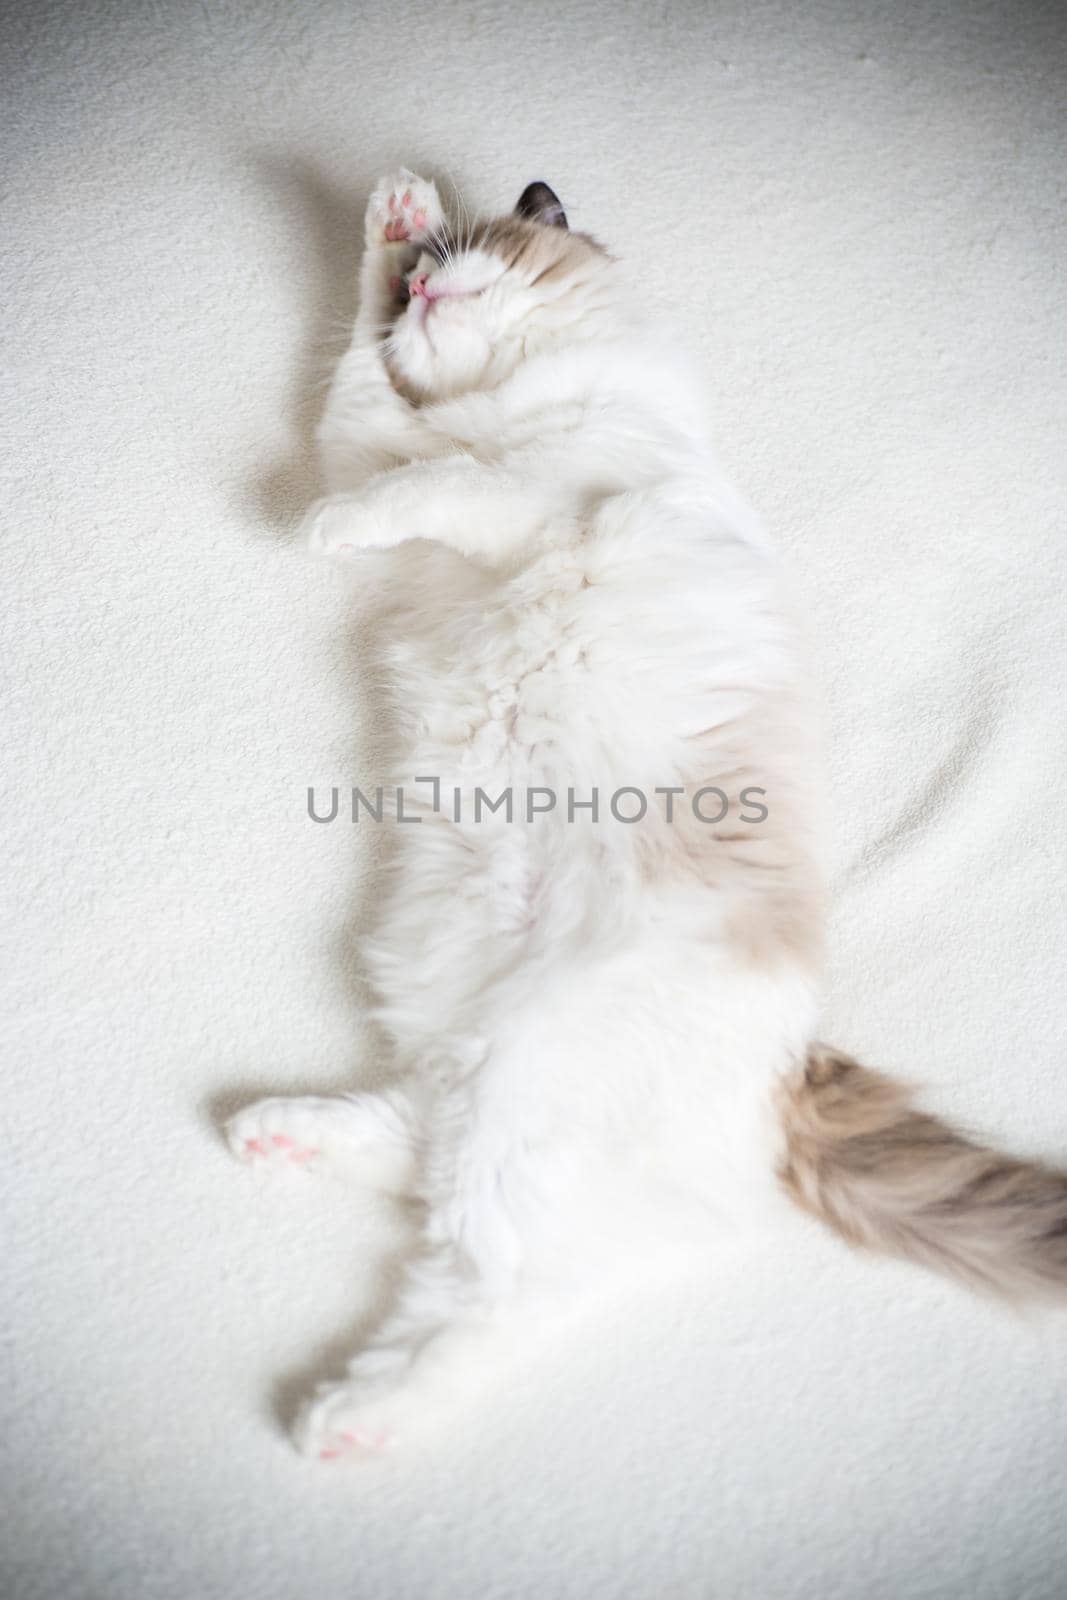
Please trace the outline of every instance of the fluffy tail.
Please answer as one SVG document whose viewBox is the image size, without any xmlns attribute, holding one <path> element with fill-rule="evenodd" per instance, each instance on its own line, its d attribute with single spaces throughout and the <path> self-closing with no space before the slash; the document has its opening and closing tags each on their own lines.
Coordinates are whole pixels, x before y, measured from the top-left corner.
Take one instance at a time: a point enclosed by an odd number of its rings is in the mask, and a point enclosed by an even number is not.
<svg viewBox="0 0 1067 1600">
<path fill-rule="evenodd" d="M 848 1242 L 914 1260 L 1012 1300 L 1067 1298 L 1067 1174 L 1041 1163 L 1018 1160 L 975 1144 L 935 1118 L 912 1107 L 908 1090 L 825 1045 L 812 1045 L 804 1066 L 781 1083 L 779 1108 L 786 1141 L 778 1177 L 798 1205 L 833 1226 Z"/>
</svg>

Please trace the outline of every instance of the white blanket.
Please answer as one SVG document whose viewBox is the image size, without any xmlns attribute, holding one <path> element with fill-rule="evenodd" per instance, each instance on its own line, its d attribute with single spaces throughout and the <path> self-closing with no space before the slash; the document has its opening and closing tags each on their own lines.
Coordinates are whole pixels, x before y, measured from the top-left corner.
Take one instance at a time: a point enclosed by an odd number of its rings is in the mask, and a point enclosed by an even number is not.
<svg viewBox="0 0 1067 1600">
<path fill-rule="evenodd" d="M 453 177 L 475 206 L 502 208 L 538 176 L 556 186 L 572 219 L 626 256 L 708 357 L 724 463 L 776 532 L 811 613 L 828 701 L 838 893 L 827 1036 L 871 1062 L 925 1083 L 927 1104 L 1018 1149 L 1067 1159 L 1062 1003 L 1064 444 L 1064 21 L 1058 7 L 984 0 L 509 3 L 479 0 L 366 7 L 341 0 L 20 2 L 4 8 L 3 252 L 5 505 L 5 1106 L 0 1188 L 10 1222 L 2 1443 L 8 1515 L 0 1588 L 15 1600 L 249 1600 L 337 1595 L 383 1600 L 734 1600 L 1060 1596 L 1067 1563 L 1063 1486 L 1067 1385 L 1065 1318 L 1017 1319 L 910 1268 L 858 1258 L 812 1224 L 605 1318 L 515 1392 L 469 1415 L 442 1446 L 361 1469 L 311 1466 L 292 1453 L 279 1426 L 302 1385 L 351 1349 L 390 1224 L 330 1182 L 259 1180 L 231 1163 L 213 1128 L 221 1110 L 260 1091 L 342 1086 L 367 1065 L 342 940 L 373 850 L 368 832 L 306 819 L 305 787 L 365 779 L 372 739 L 345 582 L 295 543 L 292 523 L 315 488 L 309 441 L 324 372 L 353 302 L 361 207 L 374 176 L 399 162 Z"/>
</svg>

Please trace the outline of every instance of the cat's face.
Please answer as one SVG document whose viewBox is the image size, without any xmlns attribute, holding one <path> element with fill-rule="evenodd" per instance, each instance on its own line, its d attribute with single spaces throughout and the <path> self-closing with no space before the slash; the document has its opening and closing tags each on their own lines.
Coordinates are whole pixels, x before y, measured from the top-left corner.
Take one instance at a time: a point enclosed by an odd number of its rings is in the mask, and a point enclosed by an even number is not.
<svg viewBox="0 0 1067 1600">
<path fill-rule="evenodd" d="M 397 286 L 394 323 L 385 345 L 386 364 L 395 387 L 412 399 L 429 401 L 493 386 L 512 373 L 526 355 L 577 328 L 597 298 L 597 286 L 611 259 L 588 235 L 570 232 L 561 204 L 547 184 L 536 183 L 525 189 L 513 214 L 455 231 L 444 229 L 424 245 L 416 265 Z"/>
</svg>

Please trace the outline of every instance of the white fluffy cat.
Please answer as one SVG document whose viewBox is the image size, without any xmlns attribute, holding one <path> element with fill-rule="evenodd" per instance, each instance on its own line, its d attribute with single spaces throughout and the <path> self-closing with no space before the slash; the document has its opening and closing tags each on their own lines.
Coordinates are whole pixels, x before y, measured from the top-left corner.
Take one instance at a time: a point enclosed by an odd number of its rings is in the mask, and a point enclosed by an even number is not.
<svg viewBox="0 0 1067 1600">
<path fill-rule="evenodd" d="M 984 1151 L 915 1109 L 895 1085 L 812 1041 L 818 1013 L 823 902 L 818 857 L 819 764 L 795 638 L 765 534 L 720 476 L 708 444 L 701 384 L 685 352 L 634 307 L 615 262 L 591 237 L 570 231 L 559 200 L 545 184 L 529 185 L 512 216 L 450 228 L 434 186 L 405 171 L 379 184 L 368 207 L 360 312 L 319 432 L 328 492 L 309 517 L 313 545 L 342 557 L 405 544 L 389 561 L 391 665 L 403 752 L 393 776 L 417 825 L 398 825 L 377 925 L 363 952 L 395 1056 L 395 1084 L 386 1094 L 260 1101 L 227 1126 L 237 1155 L 280 1162 L 327 1157 L 422 1201 L 422 1235 L 394 1304 L 343 1380 L 320 1388 L 298 1420 L 297 1442 L 322 1458 L 378 1451 L 431 1424 L 505 1366 L 509 1320 L 551 1319 L 596 1274 L 629 1262 L 646 1233 L 711 1238 L 724 1220 L 785 1192 L 855 1241 L 922 1258 L 979 1283 L 1028 1295 L 1067 1285 L 1067 1182 L 1061 1174 Z"/>
</svg>

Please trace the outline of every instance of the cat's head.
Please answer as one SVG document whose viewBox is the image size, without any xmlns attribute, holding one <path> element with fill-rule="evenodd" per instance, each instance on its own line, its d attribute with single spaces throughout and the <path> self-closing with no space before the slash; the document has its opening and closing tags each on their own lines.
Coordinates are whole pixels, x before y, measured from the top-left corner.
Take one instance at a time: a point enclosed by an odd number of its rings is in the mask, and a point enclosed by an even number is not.
<svg viewBox="0 0 1067 1600">
<path fill-rule="evenodd" d="M 523 359 L 555 340 L 579 337 L 603 299 L 602 283 L 612 259 L 590 236 L 570 230 L 561 202 L 546 183 L 528 184 L 511 214 L 455 229 L 446 226 L 422 246 L 418 262 L 396 287 L 395 318 L 385 344 L 386 365 L 395 386 L 412 400 L 429 401 L 494 386 L 513 373 Z"/>
</svg>

